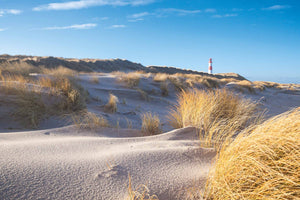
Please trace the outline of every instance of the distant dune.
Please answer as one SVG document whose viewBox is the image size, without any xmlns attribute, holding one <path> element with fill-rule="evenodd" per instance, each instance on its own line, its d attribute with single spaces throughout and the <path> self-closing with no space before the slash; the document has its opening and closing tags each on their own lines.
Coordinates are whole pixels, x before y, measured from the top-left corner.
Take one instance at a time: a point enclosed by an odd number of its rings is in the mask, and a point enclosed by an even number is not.
<svg viewBox="0 0 300 200">
<path fill-rule="evenodd" d="M 141 64 L 133 62 L 123 59 L 81 59 L 71 58 L 53 57 L 49 56 L 45 57 L 34 56 L 18 55 L 13 56 L 5 54 L 2 55 L 0 55 L 0 65 L 3 64 L 26 63 L 38 67 L 42 66 L 46 68 L 55 68 L 61 66 L 74 70 L 81 72 L 105 72 L 107 73 L 115 71 L 121 71 L 125 72 L 134 71 L 140 71 L 156 73 L 161 73 L 174 74 L 178 73 L 187 74 L 196 74 L 214 77 L 219 78 L 232 78 L 240 80 L 247 80 L 238 74 L 234 73 L 226 73 L 210 75 L 208 73 L 171 67 L 161 66 L 144 66 Z"/>
</svg>

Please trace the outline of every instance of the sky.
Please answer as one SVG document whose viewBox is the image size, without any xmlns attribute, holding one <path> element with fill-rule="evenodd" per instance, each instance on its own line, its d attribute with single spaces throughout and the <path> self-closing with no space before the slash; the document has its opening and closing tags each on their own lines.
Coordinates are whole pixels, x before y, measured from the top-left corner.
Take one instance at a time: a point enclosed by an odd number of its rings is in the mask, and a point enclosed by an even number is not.
<svg viewBox="0 0 300 200">
<path fill-rule="evenodd" d="M 16 0 L 0 0 L 0 54 L 44 56 L 53 56 L 71 58 L 97 58 L 101 59 L 116 58 L 126 59 L 145 65 L 169 66 L 207 72 L 209 58 L 213 58 L 213 69 L 215 73 L 235 72 L 251 80 L 277 81 L 283 83 L 300 83 L 300 0 L 294 0 L 154 0 L 36 0 L 32 1 Z"/>
</svg>

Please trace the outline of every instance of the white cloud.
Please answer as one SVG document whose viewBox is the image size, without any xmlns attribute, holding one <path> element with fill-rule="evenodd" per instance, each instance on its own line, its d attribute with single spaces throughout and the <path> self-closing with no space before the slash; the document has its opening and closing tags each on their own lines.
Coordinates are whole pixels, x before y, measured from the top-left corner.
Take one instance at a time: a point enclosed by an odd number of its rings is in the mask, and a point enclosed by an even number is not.
<svg viewBox="0 0 300 200">
<path fill-rule="evenodd" d="M 135 22 L 144 20 L 144 17 L 150 16 L 154 16 L 158 17 L 174 15 L 183 16 L 195 14 L 204 12 L 207 13 L 215 13 L 216 11 L 216 9 L 210 8 L 203 10 L 189 10 L 185 9 L 169 8 L 160 8 L 162 9 L 158 9 L 153 12 L 146 12 L 138 13 L 127 16 L 129 22 Z"/>
<path fill-rule="evenodd" d="M 7 29 L 1 28 L 0 27 L 0 32 L 5 31 Z"/>
<path fill-rule="evenodd" d="M 150 13 L 148 12 L 141 12 L 143 13 L 139 13 L 133 14 L 127 17 L 130 18 L 134 18 L 135 19 L 144 17 L 150 15 Z"/>
<path fill-rule="evenodd" d="M 204 12 L 209 13 L 215 13 L 216 11 L 216 9 L 210 8 L 206 9 L 205 8 Z"/>
<path fill-rule="evenodd" d="M 21 10 L 13 9 L 0 9 L 0 17 L 8 14 L 17 15 L 22 13 L 22 11 Z"/>
<path fill-rule="evenodd" d="M 97 26 L 97 24 L 90 23 L 88 24 L 77 24 L 68 26 L 58 27 L 59 26 L 49 27 L 43 28 L 43 30 L 61 30 L 72 29 L 76 30 L 89 29 L 93 28 Z"/>
<path fill-rule="evenodd" d="M 171 8 L 167 8 L 165 9 L 160 9 L 159 8 L 158 13 L 163 14 L 168 14 L 173 13 L 179 15 L 184 15 L 195 14 L 203 12 L 200 10 L 189 10 L 181 9 Z"/>
<path fill-rule="evenodd" d="M 129 19 L 128 22 L 134 22 L 143 21 L 145 19 L 141 18 L 136 18 L 138 19 Z"/>
<path fill-rule="evenodd" d="M 8 15 L 9 14 L 13 14 L 16 15 L 21 14 L 22 11 L 20 10 L 14 9 L 11 9 L 7 10 Z"/>
<path fill-rule="evenodd" d="M 235 12 L 240 12 L 245 10 L 238 8 L 237 8 L 233 8 L 232 11 Z"/>
<path fill-rule="evenodd" d="M 125 28 L 127 26 L 125 25 L 113 25 L 108 28 L 112 29 L 121 28 Z"/>
<path fill-rule="evenodd" d="M 265 8 L 262 9 L 264 10 L 281 10 L 291 8 L 291 6 L 287 5 L 275 5 Z"/>
<path fill-rule="evenodd" d="M 222 15 L 214 15 L 211 17 L 216 18 L 222 18 L 235 17 L 239 15 L 236 14 L 226 14 Z"/>
<path fill-rule="evenodd" d="M 64 10 L 81 9 L 96 6 L 129 6 L 127 5 L 136 6 L 149 4 L 155 2 L 155 0 L 79 0 L 77 1 L 70 1 L 59 3 L 50 3 L 45 5 L 41 5 L 34 8 L 33 9 L 34 11 L 51 10 Z"/>
</svg>

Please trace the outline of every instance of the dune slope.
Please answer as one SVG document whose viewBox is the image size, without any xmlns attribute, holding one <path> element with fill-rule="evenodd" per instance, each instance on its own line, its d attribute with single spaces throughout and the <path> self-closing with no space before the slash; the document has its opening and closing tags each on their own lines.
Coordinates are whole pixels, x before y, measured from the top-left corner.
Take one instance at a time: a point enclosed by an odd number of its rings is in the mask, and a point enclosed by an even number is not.
<svg viewBox="0 0 300 200">
<path fill-rule="evenodd" d="M 4 133 L 0 135 L 0 160 L 1 164 L 0 171 L 0 199 L 122 199 L 126 197 L 128 182 L 128 173 L 130 173 L 134 186 L 145 183 L 152 193 L 157 194 L 160 199 L 183 199 L 185 189 L 196 183 L 204 183 L 212 160 L 215 154 L 211 149 L 200 148 L 196 138 L 195 129 L 190 127 L 173 131 L 156 136 L 140 137 L 126 137 L 138 134 L 131 130 L 103 129 L 96 133 L 77 131 L 72 127 L 58 128 L 45 131 L 11 133 Z"/>
</svg>

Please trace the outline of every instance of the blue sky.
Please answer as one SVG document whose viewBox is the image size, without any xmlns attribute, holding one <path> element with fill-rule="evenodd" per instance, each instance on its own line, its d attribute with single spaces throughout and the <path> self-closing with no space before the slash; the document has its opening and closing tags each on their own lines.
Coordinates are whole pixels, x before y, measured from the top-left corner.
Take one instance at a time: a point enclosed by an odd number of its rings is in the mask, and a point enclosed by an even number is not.
<svg viewBox="0 0 300 200">
<path fill-rule="evenodd" d="M 184 0 L 44 0 L 27 1 L 21 0 L 0 0 L 0 54 L 21 54 L 43 56 L 52 56 L 86 58 L 119 58 L 126 59 L 146 65 L 154 65 L 171 66 L 207 72 L 208 58 L 213 57 L 214 73 L 231 72 L 236 72 L 252 80 L 264 80 L 284 82 L 300 82 L 300 0 Z"/>
</svg>

